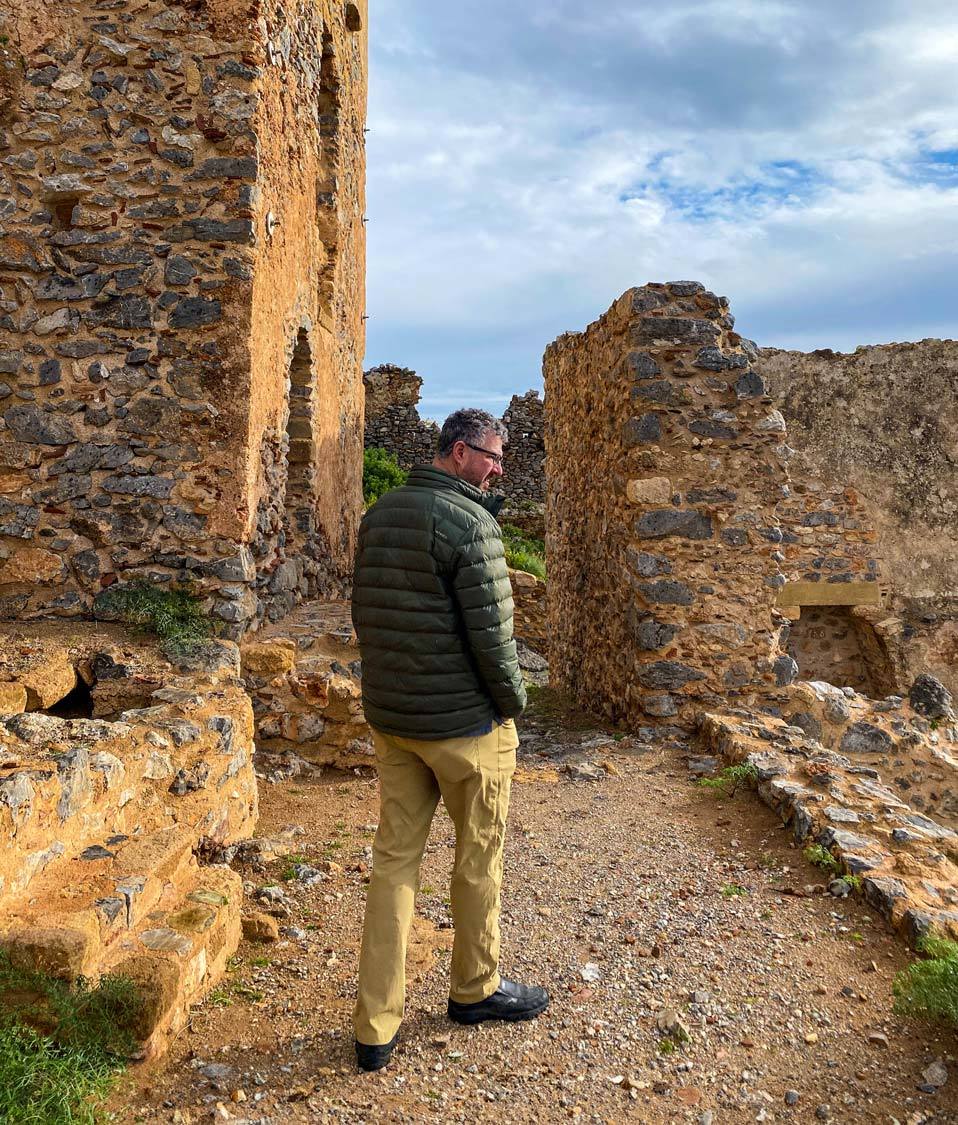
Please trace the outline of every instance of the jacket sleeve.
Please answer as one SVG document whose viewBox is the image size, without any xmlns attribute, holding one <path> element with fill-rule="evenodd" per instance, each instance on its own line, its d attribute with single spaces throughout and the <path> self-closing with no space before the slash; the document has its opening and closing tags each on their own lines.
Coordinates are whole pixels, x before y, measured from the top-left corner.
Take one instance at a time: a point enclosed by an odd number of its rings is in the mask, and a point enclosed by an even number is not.
<svg viewBox="0 0 958 1125">
<path fill-rule="evenodd" d="M 504 719 L 517 717 L 526 706 L 526 692 L 519 667 L 513 632 L 514 605 L 501 537 L 497 525 L 489 520 L 479 522 L 467 534 L 458 547 L 453 587 L 464 625 L 467 641 L 481 679 L 499 717 Z"/>
</svg>

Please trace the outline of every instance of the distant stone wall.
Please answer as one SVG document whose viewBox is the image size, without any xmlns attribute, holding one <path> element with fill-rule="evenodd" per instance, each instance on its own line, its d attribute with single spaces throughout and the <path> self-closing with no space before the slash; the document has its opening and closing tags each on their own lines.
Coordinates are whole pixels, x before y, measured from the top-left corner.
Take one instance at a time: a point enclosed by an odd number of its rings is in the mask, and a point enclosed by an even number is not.
<svg viewBox="0 0 958 1125">
<path fill-rule="evenodd" d="M 366 448 L 381 447 L 395 454 L 400 465 L 407 470 L 415 464 L 431 461 L 438 449 L 439 428 L 435 422 L 421 419 L 417 408 L 423 380 L 412 370 L 384 363 L 365 371 L 364 378 L 366 395 L 364 444 Z M 543 424 L 543 404 L 537 392 L 530 390 L 524 395 L 514 395 L 502 419 L 509 431 L 504 476 L 497 481 L 496 488 L 511 502 L 545 503 L 545 482 Z"/>
<path fill-rule="evenodd" d="M 523 395 L 514 395 L 502 418 L 509 432 L 504 478 L 496 485 L 511 504 L 526 503 L 541 505 L 545 500 L 545 471 L 544 404 L 537 391 L 529 390 Z"/>
<path fill-rule="evenodd" d="M 365 6 L 321 0 L 264 1 L 251 18 L 243 0 L 184 5 L 148 0 L 139 4 L 51 5 L 7 18 L 0 61 L 0 615 L 29 618 L 90 613 L 102 588 L 134 578 L 188 583 L 208 596 L 210 610 L 232 636 L 347 578 L 360 506 L 364 247 L 362 227 L 366 80 Z"/>
<path fill-rule="evenodd" d="M 796 668 L 780 647 L 785 620 L 776 613 L 776 600 L 788 577 L 778 506 L 788 494 L 784 427 L 753 365 L 755 350 L 733 331 L 727 302 L 692 281 L 631 289 L 584 332 L 562 335 L 545 352 L 546 447 L 549 467 L 546 521 L 549 568 L 549 614 L 552 680 L 583 706 L 613 719 L 639 723 L 651 716 L 689 720 L 695 707 L 791 680 Z"/>
<path fill-rule="evenodd" d="M 363 378 L 365 393 L 365 415 L 364 448 L 380 447 L 395 455 L 401 467 L 407 471 L 417 464 L 431 461 L 437 451 L 439 428 L 434 422 L 421 420 L 417 409 L 422 380 L 414 371 L 391 364 L 383 364 L 365 371 Z"/>
<path fill-rule="evenodd" d="M 929 670 L 958 692 L 958 341 L 926 340 L 915 343 L 862 347 L 849 354 L 818 351 L 809 354 L 762 348 L 758 364 L 789 424 L 789 444 L 796 449 L 791 471 L 796 480 L 828 480 L 867 516 L 876 554 L 882 557 L 888 581 L 888 603 L 876 623 L 884 633 L 905 678 Z"/>
</svg>

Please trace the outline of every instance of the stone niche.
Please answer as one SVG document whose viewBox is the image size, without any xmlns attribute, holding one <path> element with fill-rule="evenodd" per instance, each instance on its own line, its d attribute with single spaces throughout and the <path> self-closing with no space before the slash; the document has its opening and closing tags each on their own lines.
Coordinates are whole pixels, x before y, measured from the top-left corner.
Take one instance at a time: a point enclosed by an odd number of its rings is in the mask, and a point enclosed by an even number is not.
<svg viewBox="0 0 958 1125">
<path fill-rule="evenodd" d="M 187 584 L 202 594 L 229 637 L 283 615 L 302 597 L 334 591 L 348 578 L 361 501 L 366 5 L 323 0 L 171 4 L 163 0 L 54 6 L 7 18 L 0 74 L 0 614 L 22 618 L 90 615 L 103 588 L 134 579 Z"/>
<path fill-rule="evenodd" d="M 755 347 L 735 333 L 727 302 L 693 281 L 632 288 L 584 332 L 564 334 L 547 349 L 544 358 L 548 484 L 546 520 L 553 681 L 581 704 L 614 720 L 647 721 L 649 717 L 691 721 L 696 705 L 745 694 L 792 679 L 796 666 L 779 645 L 785 617 L 776 611 L 776 596 L 788 579 L 778 507 L 788 496 L 784 423 L 754 365 Z"/>
</svg>

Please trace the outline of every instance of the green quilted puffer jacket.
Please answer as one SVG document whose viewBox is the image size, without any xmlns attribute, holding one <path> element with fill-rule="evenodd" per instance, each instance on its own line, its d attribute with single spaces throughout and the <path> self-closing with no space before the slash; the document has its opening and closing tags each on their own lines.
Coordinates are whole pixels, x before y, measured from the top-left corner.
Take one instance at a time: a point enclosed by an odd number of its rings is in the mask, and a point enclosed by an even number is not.
<svg viewBox="0 0 958 1125">
<path fill-rule="evenodd" d="M 360 528 L 353 587 L 352 614 L 361 649 L 363 706 L 368 723 L 384 733 L 426 740 L 465 736 L 490 727 L 494 721 L 519 716 L 527 702 L 513 638 L 513 600 L 499 527 L 493 515 L 502 501 L 430 465 L 414 467 L 405 486 L 388 492 L 366 512 Z"/>
</svg>

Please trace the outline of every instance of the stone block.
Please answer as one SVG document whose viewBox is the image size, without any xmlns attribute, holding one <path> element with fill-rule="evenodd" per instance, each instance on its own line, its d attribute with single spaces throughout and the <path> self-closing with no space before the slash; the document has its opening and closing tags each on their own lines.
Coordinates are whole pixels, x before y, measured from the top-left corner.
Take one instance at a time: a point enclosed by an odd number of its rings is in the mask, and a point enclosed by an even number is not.
<svg viewBox="0 0 958 1125">
<path fill-rule="evenodd" d="M 64 575 L 63 557 L 45 549 L 24 546 L 20 548 L 15 548 L 12 554 L 0 564 L 0 585 L 10 583 L 34 585 L 46 585 L 56 582 Z"/>
<path fill-rule="evenodd" d="M 15 682 L 0 682 L 0 714 L 17 714 L 25 711 L 27 704 L 27 691 L 23 684 Z"/>
<path fill-rule="evenodd" d="M 651 477 L 653 478 L 633 479 L 627 481 L 626 489 L 627 497 L 630 502 L 638 504 L 659 505 L 667 504 L 671 498 L 673 489 L 671 481 L 665 477 Z"/>
<path fill-rule="evenodd" d="M 801 581 L 786 583 L 779 591 L 775 603 L 782 606 L 842 606 L 875 605 L 881 602 L 881 591 L 877 582 L 863 582 L 831 583 Z"/>
</svg>

